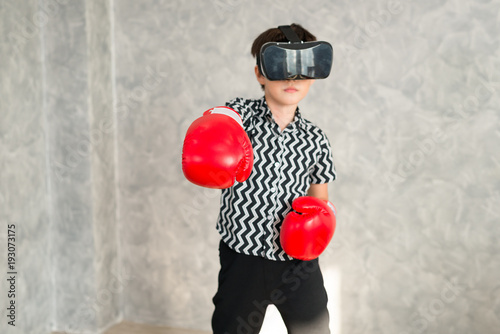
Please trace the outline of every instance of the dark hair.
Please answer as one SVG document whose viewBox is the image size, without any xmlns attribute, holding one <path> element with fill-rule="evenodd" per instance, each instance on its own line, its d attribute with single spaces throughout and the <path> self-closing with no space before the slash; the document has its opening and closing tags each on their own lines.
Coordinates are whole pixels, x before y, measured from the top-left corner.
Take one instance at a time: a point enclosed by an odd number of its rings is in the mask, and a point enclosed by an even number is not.
<svg viewBox="0 0 500 334">
<path fill-rule="evenodd" d="M 251 53 L 254 58 L 259 57 L 260 50 L 262 46 L 266 43 L 271 42 L 288 42 L 288 40 L 281 30 L 278 28 L 270 28 L 259 35 L 254 41 L 251 48 Z M 307 30 L 298 24 L 292 23 L 291 27 L 302 41 L 306 42 L 313 41 L 317 41 L 316 37 Z M 263 85 L 260 86 L 264 89 Z"/>
<path fill-rule="evenodd" d="M 270 28 L 264 32 L 259 35 L 254 41 L 252 45 L 251 52 L 252 55 L 255 59 L 259 54 L 260 50 L 263 45 L 268 42 L 287 42 L 288 40 L 279 28 Z M 294 23 L 290 25 L 291 27 L 302 41 L 307 42 L 312 41 L 316 41 L 316 37 L 307 30 L 300 25 Z"/>
</svg>

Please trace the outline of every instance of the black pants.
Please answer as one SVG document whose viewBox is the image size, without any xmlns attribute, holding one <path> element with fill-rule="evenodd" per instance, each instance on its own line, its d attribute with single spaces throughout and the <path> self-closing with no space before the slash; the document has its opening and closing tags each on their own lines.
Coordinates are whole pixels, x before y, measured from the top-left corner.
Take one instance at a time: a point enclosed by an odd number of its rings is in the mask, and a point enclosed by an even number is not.
<svg viewBox="0 0 500 334">
<path fill-rule="evenodd" d="M 327 308 L 327 297 L 320 268 L 317 260 L 307 261 L 294 260 L 290 261 L 274 261 L 259 257 L 240 254 L 234 251 L 221 241 L 219 250 L 221 267 L 219 274 L 219 288 L 213 299 L 215 307 L 212 319 L 213 334 L 250 334 L 259 333 L 263 322 L 266 308 L 269 304 L 274 304 L 280 312 L 289 334 L 329 334 L 329 316 Z"/>
</svg>

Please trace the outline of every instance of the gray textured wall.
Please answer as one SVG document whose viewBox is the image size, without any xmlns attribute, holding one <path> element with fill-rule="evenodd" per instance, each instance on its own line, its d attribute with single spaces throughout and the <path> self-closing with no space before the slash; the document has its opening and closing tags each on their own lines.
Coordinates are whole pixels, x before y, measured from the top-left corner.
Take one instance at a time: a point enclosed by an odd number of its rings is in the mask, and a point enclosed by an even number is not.
<svg viewBox="0 0 500 334">
<path fill-rule="evenodd" d="M 321 260 L 330 297 L 332 328 L 337 333 L 497 333 L 500 323 L 499 205 L 500 201 L 500 52 L 499 23 L 500 1 L 279 1 L 213 0 L 209 1 L 57 0 L 1 1 L 0 10 L 1 99 L 0 140 L 2 227 L 0 242 L 1 269 L 6 267 L 6 224 L 17 224 L 18 281 L 18 327 L 7 327 L 5 306 L 1 305 L 0 331 L 9 333 L 96 332 L 123 318 L 137 322 L 209 329 L 218 268 L 216 221 L 219 191 L 198 188 L 183 179 L 179 161 L 183 136 L 189 124 L 205 110 L 237 96 L 257 97 L 262 94 L 253 74 L 253 60 L 248 53 L 252 41 L 263 29 L 297 21 L 335 46 L 335 66 L 330 79 L 316 82 L 301 107 L 305 117 L 322 126 L 331 140 L 339 178 L 328 188 L 339 212 L 337 233 Z M 7 283 L 1 278 L 0 301 L 5 302 Z"/>
<path fill-rule="evenodd" d="M 94 332 L 116 322 L 120 315 L 119 301 L 125 281 L 118 268 L 118 240 L 116 219 L 115 138 L 112 134 L 113 104 L 111 53 L 110 3 L 96 0 L 66 1 L 41 1 L 3 1 L 1 9 L 2 86 L 1 153 L 3 172 L 1 176 L 2 228 L 2 319 L 0 327 L 2 333 L 48 333 L 55 329 L 71 332 Z M 6 271 L 6 224 L 15 224 L 17 229 L 16 242 L 17 272 L 16 289 L 17 318 L 15 327 L 9 326 L 6 320 L 6 307 L 11 298 L 7 298 Z"/>
<path fill-rule="evenodd" d="M 43 106 L 43 68 L 41 61 L 43 51 L 39 38 L 27 38 L 24 43 L 16 46 L 19 56 L 13 55 L 13 49 L 5 38 L 10 29 L 15 25 L 17 18 L 32 14 L 37 1 L 25 1 L 21 6 L 3 2 L 0 14 L 0 79 L 0 106 L 1 110 L 0 123 L 0 217 L 2 230 L 0 234 L 1 276 L 0 290 L 1 312 L 0 331 L 5 332 L 8 327 L 7 322 L 8 292 L 11 286 L 7 281 L 7 242 L 8 226 L 15 223 L 16 227 L 10 229 L 15 231 L 18 258 L 17 265 L 14 269 L 23 274 L 18 276 L 17 317 L 25 319 L 25 328 L 36 328 L 45 333 L 50 331 L 51 306 L 52 302 L 52 263 L 49 256 L 41 257 L 50 247 L 51 224 L 49 206 L 50 200 L 46 175 L 48 171 L 46 160 L 45 120 Z M 12 330 L 7 333 L 22 333 L 22 330 Z M 22 299 L 24 306 L 18 309 Z"/>
</svg>

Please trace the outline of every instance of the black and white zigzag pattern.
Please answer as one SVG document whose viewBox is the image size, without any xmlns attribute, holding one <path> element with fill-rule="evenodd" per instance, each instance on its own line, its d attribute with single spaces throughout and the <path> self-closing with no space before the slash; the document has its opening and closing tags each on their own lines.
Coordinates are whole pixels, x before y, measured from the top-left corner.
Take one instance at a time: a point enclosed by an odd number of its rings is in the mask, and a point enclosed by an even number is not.
<svg viewBox="0 0 500 334">
<path fill-rule="evenodd" d="M 268 259 L 282 261 L 292 259 L 283 250 L 278 239 L 282 221 L 291 208 L 291 204 L 294 199 L 305 195 L 311 183 L 326 183 L 334 180 L 336 176 L 332 158 L 331 147 L 325 134 L 316 126 L 301 117 L 298 109 L 295 120 L 282 132 L 274 121 L 264 98 L 255 100 L 236 98 L 225 105 L 239 112 L 242 117 L 244 127 L 251 139 L 254 155 L 254 163 L 251 175 L 245 182 L 237 183 L 232 187 L 222 191 L 221 204 L 217 227 L 225 243 L 239 253 L 264 257 Z"/>
</svg>

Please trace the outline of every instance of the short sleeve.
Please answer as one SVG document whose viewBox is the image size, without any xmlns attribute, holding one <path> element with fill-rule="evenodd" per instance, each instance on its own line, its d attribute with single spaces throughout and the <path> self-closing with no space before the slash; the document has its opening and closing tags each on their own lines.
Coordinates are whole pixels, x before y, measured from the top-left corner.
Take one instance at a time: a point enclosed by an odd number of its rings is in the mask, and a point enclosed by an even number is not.
<svg viewBox="0 0 500 334">
<path fill-rule="evenodd" d="M 330 182 L 336 179 L 336 174 L 335 167 L 333 161 L 333 157 L 330 143 L 329 143 L 328 139 L 324 133 L 321 133 L 320 146 L 317 155 L 317 160 L 310 173 L 311 179 L 311 184 L 321 184 Z"/>
</svg>

